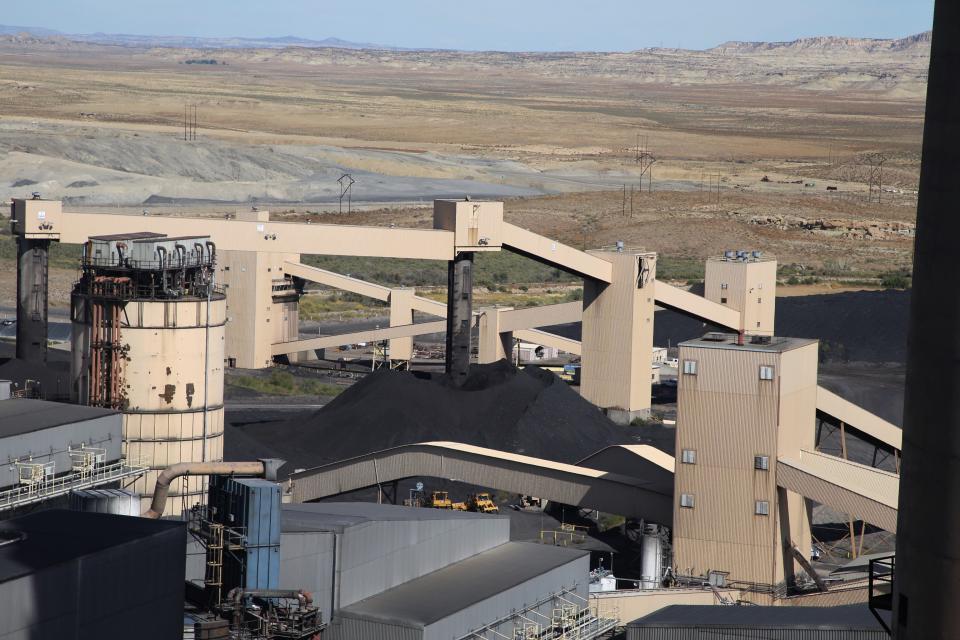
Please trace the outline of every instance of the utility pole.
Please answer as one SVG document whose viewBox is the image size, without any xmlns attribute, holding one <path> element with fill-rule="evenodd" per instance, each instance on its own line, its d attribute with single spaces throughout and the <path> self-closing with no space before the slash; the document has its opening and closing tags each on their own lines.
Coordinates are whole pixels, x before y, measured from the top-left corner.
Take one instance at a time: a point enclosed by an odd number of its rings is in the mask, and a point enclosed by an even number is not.
<svg viewBox="0 0 960 640">
<path fill-rule="evenodd" d="M 348 213 L 350 213 L 352 209 L 352 187 L 355 181 L 350 174 L 343 174 L 338 180 L 340 188 L 339 201 L 339 211 L 342 215 L 342 202 L 345 196 L 348 201 Z"/>
<path fill-rule="evenodd" d="M 656 160 L 652 152 L 648 146 L 648 139 L 644 136 L 642 147 L 640 145 L 640 139 L 638 133 L 638 141 L 636 149 L 635 160 L 640 167 L 640 190 L 642 191 L 644 175 L 648 182 L 648 192 L 652 191 L 652 167 Z"/>
</svg>

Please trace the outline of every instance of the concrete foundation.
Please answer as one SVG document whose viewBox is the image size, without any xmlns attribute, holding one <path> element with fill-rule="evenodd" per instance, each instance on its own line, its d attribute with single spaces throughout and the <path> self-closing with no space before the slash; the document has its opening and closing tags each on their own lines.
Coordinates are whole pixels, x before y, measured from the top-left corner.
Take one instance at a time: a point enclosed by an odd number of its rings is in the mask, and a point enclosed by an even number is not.
<svg viewBox="0 0 960 640">
<path fill-rule="evenodd" d="M 613 408 L 605 409 L 605 413 L 610 420 L 618 424 L 626 425 L 631 424 L 634 419 L 648 419 L 651 415 L 651 408 L 635 410 L 631 411 Z"/>
</svg>

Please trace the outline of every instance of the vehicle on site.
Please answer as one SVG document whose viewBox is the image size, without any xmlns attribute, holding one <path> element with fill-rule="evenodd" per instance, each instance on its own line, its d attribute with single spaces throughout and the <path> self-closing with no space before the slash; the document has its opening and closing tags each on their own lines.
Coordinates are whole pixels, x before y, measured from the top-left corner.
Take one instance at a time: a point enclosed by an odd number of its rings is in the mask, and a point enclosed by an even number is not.
<svg viewBox="0 0 960 640">
<path fill-rule="evenodd" d="M 469 509 L 467 502 L 461 501 L 459 502 L 453 502 L 451 508 L 456 511 L 468 511 Z"/>
<path fill-rule="evenodd" d="M 429 505 L 431 508 L 442 509 L 453 509 L 453 503 L 447 491 L 432 491 L 431 497 Z"/>
<path fill-rule="evenodd" d="M 563 371 L 560 375 L 561 379 L 571 384 L 579 385 L 580 381 L 581 365 L 577 363 L 573 364 L 567 364 L 563 366 Z"/>
<path fill-rule="evenodd" d="M 499 508 L 492 500 L 489 493 L 485 492 L 481 492 L 470 496 L 468 500 L 468 507 L 471 511 L 483 513 L 499 513 Z"/>
</svg>

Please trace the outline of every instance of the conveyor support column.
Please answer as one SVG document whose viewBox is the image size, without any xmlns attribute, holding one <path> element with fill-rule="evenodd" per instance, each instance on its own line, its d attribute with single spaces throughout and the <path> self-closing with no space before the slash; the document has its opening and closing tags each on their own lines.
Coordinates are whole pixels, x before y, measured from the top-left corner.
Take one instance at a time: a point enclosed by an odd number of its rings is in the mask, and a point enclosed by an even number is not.
<svg viewBox="0 0 960 640">
<path fill-rule="evenodd" d="M 446 372 L 455 386 L 461 386 L 468 377 L 471 353 L 472 313 L 472 282 L 474 259 L 474 252 L 459 252 L 454 259 L 448 263 L 448 282 L 446 348 Z"/>
<path fill-rule="evenodd" d="M 47 362 L 48 312 L 48 264 L 50 240 L 17 237 L 18 266 L 17 277 L 17 304 L 16 357 L 19 359 L 38 362 Z"/>
</svg>

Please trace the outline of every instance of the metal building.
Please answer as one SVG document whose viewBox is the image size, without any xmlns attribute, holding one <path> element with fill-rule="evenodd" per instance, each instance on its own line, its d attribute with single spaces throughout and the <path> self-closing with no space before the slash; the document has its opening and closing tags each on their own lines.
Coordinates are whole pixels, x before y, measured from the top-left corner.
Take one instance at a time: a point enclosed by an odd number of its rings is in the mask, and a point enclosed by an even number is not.
<svg viewBox="0 0 960 640">
<path fill-rule="evenodd" d="M 151 471 L 133 485 L 133 490 L 146 497 L 142 505 L 146 509 L 159 470 L 182 461 L 221 461 L 223 446 L 223 360 L 225 313 L 224 296 L 214 283 L 215 247 L 208 237 L 168 237 L 154 232 L 91 237 L 84 247 L 81 277 L 72 290 L 72 392 L 79 403 L 122 410 L 124 450 L 127 458 L 148 461 Z M 182 478 L 171 494 L 184 499 L 171 504 L 170 514 L 203 499 L 205 482 L 201 477 Z"/>
<path fill-rule="evenodd" d="M 78 406 L 32 399 L 10 399 L 0 401 L 0 459 L 4 463 L 0 468 L 0 511 L 68 494 L 71 490 L 89 488 L 142 475 L 143 468 L 121 459 L 122 422 L 120 413 L 109 409 Z"/>
<path fill-rule="evenodd" d="M 680 344 L 674 508 L 674 564 L 681 575 L 706 575 L 709 570 L 729 572 L 729 579 L 763 585 L 769 592 L 793 583 L 795 549 L 808 557 L 811 537 L 809 515 L 802 496 L 778 486 L 778 458 L 799 459 L 801 450 L 814 450 L 814 424 L 817 395 L 817 340 L 755 336 L 744 340 L 733 334 L 708 334 L 702 338 Z"/>
<path fill-rule="evenodd" d="M 705 640 L 733 638 L 740 640 L 889 640 L 889 635 L 873 616 L 865 604 L 830 607 L 675 605 L 668 606 L 627 625 L 626 640 Z"/>
<path fill-rule="evenodd" d="M 103 514 L 48 509 L 0 523 L 0 609 L 0 638 L 7 640 L 33 640 L 51 638 L 70 638 L 81 640 L 134 637 L 138 640 L 168 640 L 182 637 L 185 526 L 181 523 Z"/>
<path fill-rule="evenodd" d="M 282 526 L 280 584 L 286 587 L 305 588 L 313 593 L 327 621 L 332 612 L 509 541 L 509 519 L 503 516 L 412 508 L 356 502 L 340 503 L 289 504 L 282 507 Z"/>
<path fill-rule="evenodd" d="M 725 251 L 723 256 L 708 259 L 706 264 L 704 286 L 704 297 L 708 300 L 731 308 L 739 312 L 741 326 L 737 328 L 749 335 L 774 336 L 777 265 L 775 258 L 763 256 L 759 251 Z"/>
<path fill-rule="evenodd" d="M 132 516 L 140 516 L 140 497 L 131 491 L 120 489 L 91 489 L 89 490 L 77 490 L 70 493 L 70 506 L 72 510 L 87 512 Z"/>
<path fill-rule="evenodd" d="M 589 552 L 548 545 L 510 542 L 401 585 L 340 610 L 339 621 L 327 629 L 330 637 L 337 640 L 441 640 L 465 638 L 516 638 L 518 631 L 526 633 L 525 637 L 538 637 L 555 622 L 564 622 L 571 633 L 568 637 L 593 637 L 589 632 L 597 633 L 595 627 L 584 633 L 573 635 L 574 628 L 591 625 L 582 615 L 588 594 Z"/>
</svg>

